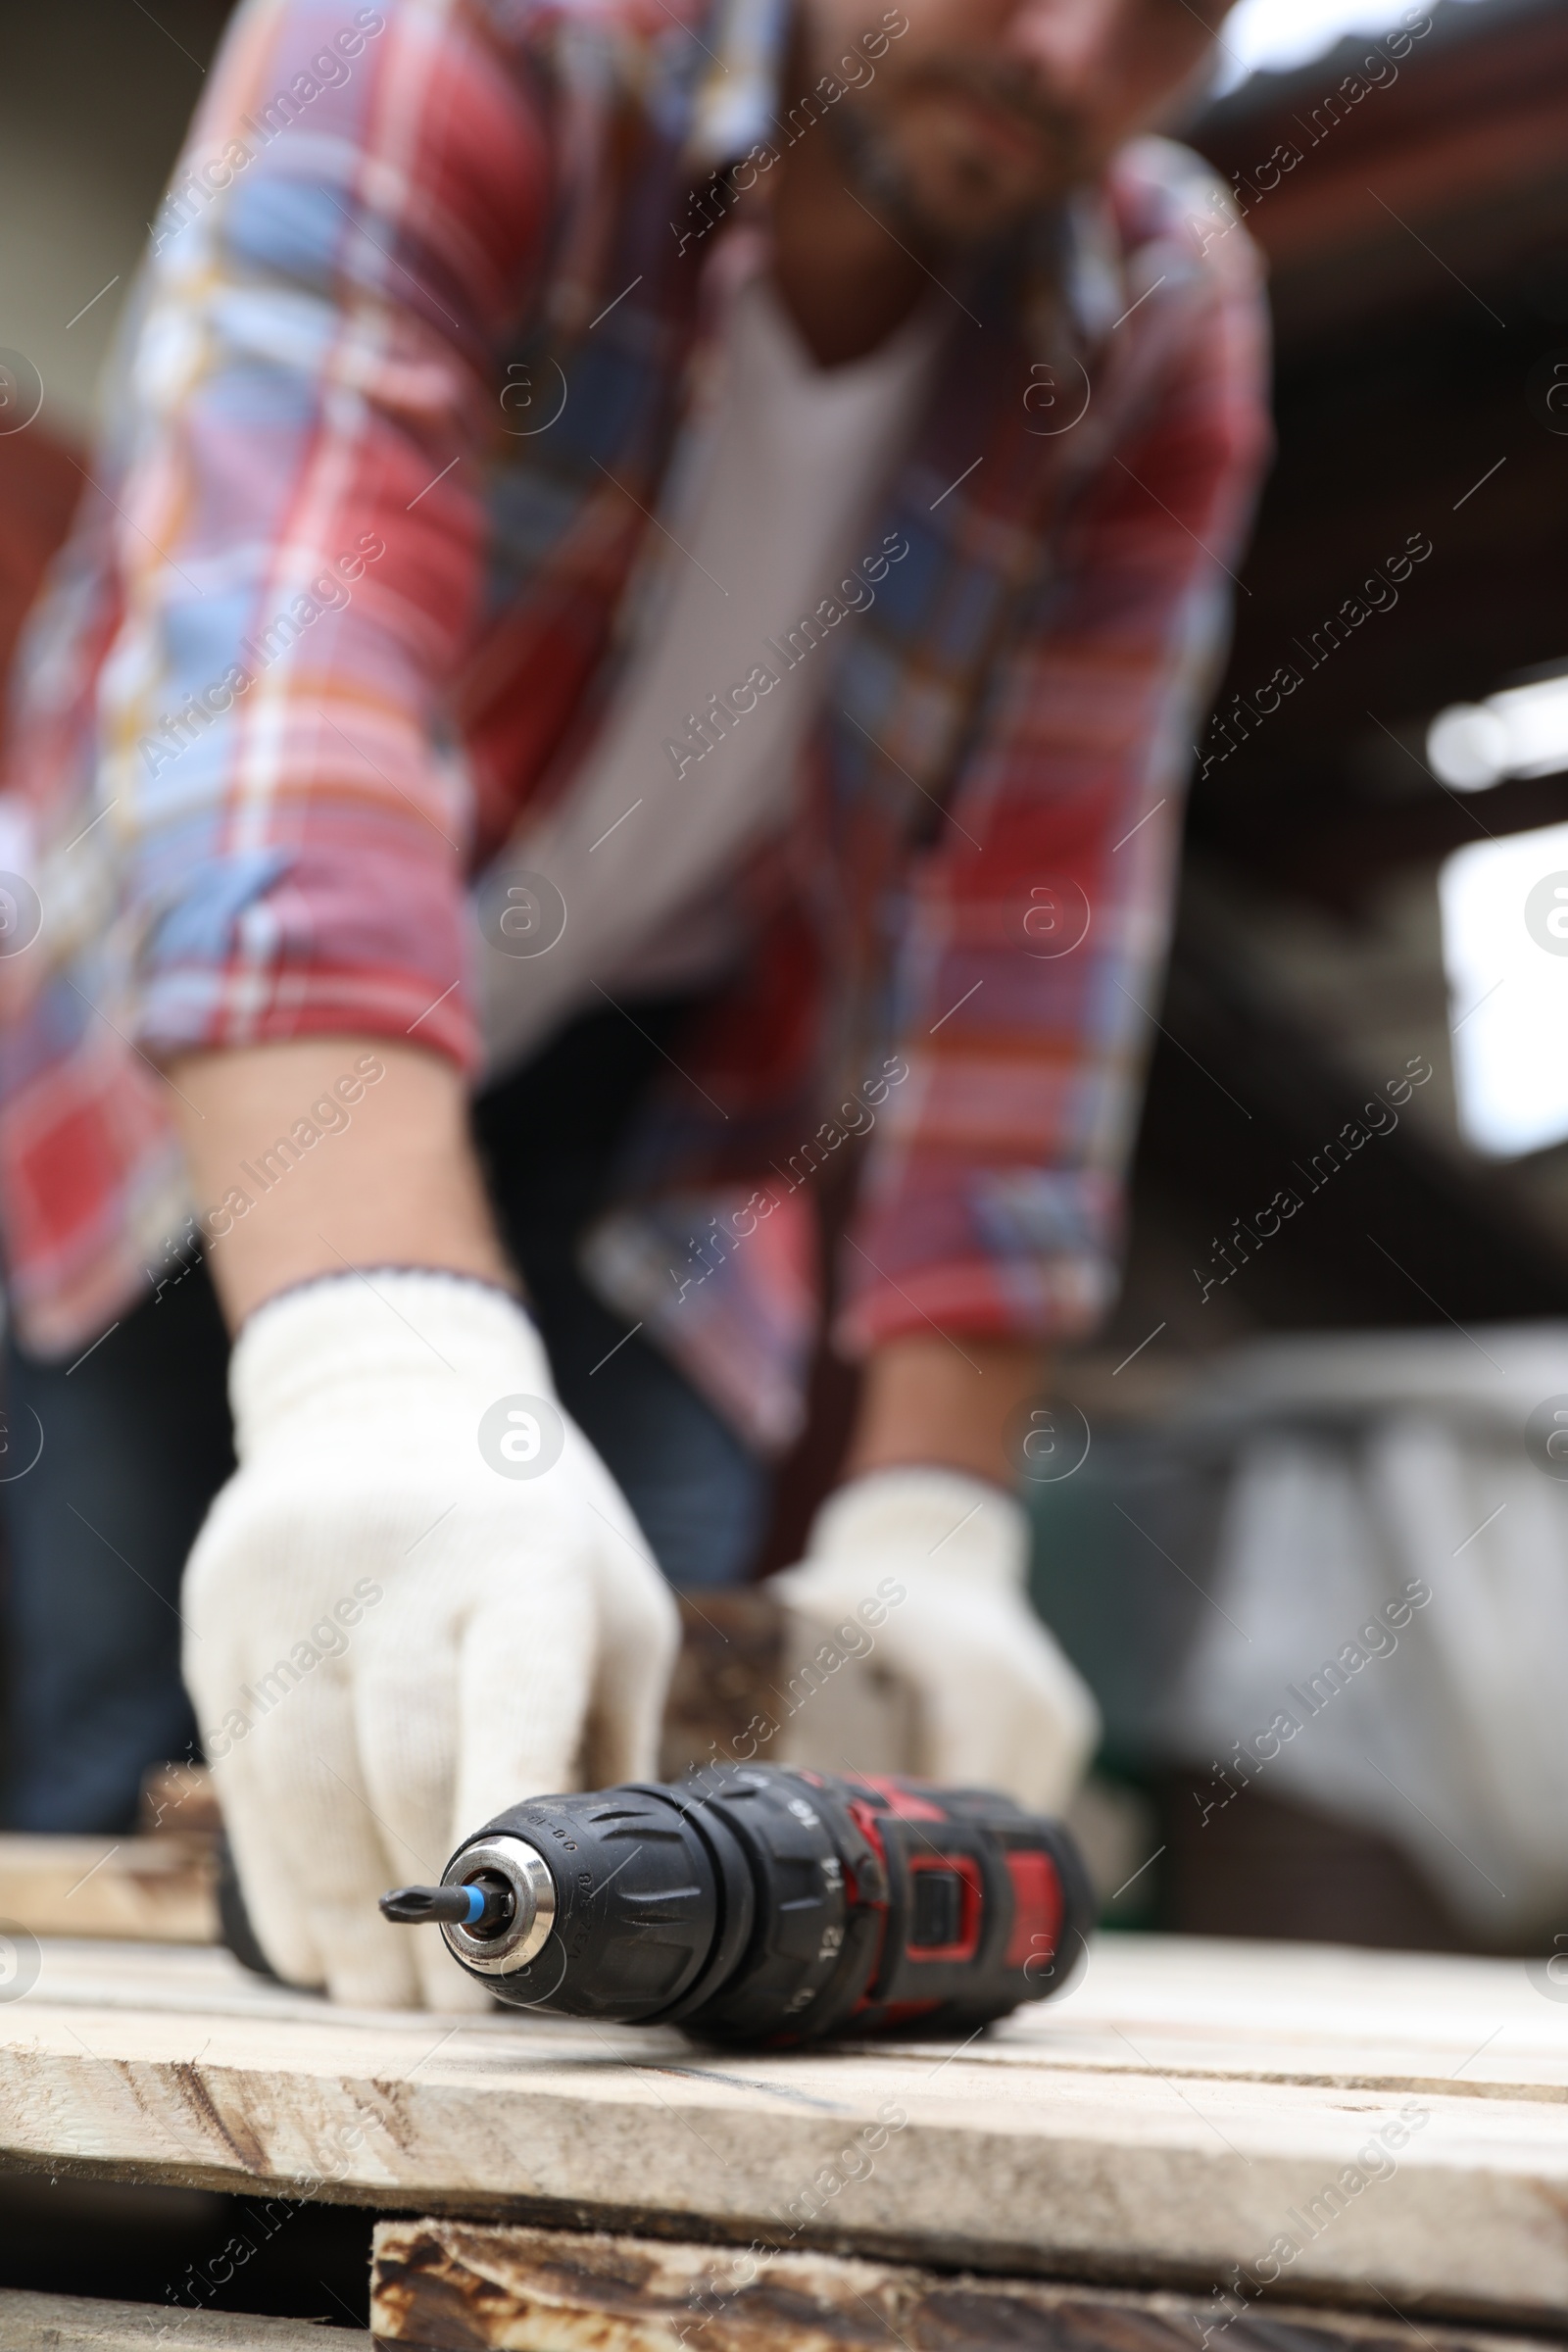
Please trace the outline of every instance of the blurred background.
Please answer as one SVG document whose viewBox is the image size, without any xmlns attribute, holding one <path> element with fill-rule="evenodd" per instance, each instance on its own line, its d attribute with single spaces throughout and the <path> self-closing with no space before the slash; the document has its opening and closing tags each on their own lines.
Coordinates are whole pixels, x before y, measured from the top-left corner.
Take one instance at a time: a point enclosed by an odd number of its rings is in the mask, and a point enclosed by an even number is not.
<svg viewBox="0 0 1568 2352">
<path fill-rule="evenodd" d="M 1211 160 L 1268 261 L 1275 319 L 1278 454 L 1238 585 L 1235 648 L 1213 717 L 1200 734 L 1176 932 L 1135 1163 L 1127 1284 L 1110 1329 L 1059 1372 L 1059 1395 L 1023 1446 L 1038 1532 L 1037 1599 L 1100 1691 L 1108 1729 L 1097 1786 L 1108 1917 L 1125 1925 L 1535 1953 L 1568 1931 L 1568 13 L 1553 1 L 1243 0 L 1226 26 L 1218 86 L 1183 133 Z M 36 371 L 43 405 L 29 428 L 0 430 L 0 659 L 77 497 L 104 359 L 167 174 L 228 10 L 212 0 L 85 0 L 71 11 L 8 11 L 0 93 L 0 380 L 19 418 Z M 803 1498 L 823 1463 L 821 1422 L 796 1465 Z"/>
</svg>

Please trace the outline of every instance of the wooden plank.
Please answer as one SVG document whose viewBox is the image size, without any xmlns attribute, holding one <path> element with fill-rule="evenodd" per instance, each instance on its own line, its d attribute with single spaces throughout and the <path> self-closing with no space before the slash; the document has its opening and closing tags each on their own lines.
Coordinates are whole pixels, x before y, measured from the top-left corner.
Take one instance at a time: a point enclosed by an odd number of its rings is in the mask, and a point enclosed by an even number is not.
<svg viewBox="0 0 1568 2352">
<path fill-rule="evenodd" d="M 220 1951 L 45 1943 L 36 1984 L 0 2010 L 0 2145 L 17 2157 L 113 2177 L 330 2197 L 437 2213 L 833 2248 L 1006 2274 L 1204 2288 L 1231 2264 L 1263 2265 L 1276 2238 L 1294 2239 L 1279 2280 L 1293 2295 L 1394 2303 L 1448 2316 L 1538 2318 L 1568 2303 L 1568 2006 L 1541 1997 L 1518 1964 L 1107 1936 L 1078 1987 L 962 2047 L 893 2041 L 814 2054 L 710 2052 L 664 2028 L 640 2032 L 501 2014 L 471 2020 L 345 2010 L 248 1978 Z"/>
<path fill-rule="evenodd" d="M 217 1939 L 216 1862 L 210 1836 L 183 1833 L 121 1838 L 0 1834 L 0 1931 L 19 1928 L 34 1936 L 143 1938 L 179 1943 L 211 1943 Z"/>
<path fill-rule="evenodd" d="M 323 2329 L 317 2325 L 273 2317 L 172 2311 L 169 2307 L 13 2290 L 0 2290 L 0 2352 L 370 2352 L 371 2336 L 361 2329 Z"/>
<path fill-rule="evenodd" d="M 811 1663 L 820 1647 L 820 1630 L 780 1607 L 764 1591 L 747 1587 L 730 1592 L 679 1593 L 683 1641 L 665 1710 L 660 1764 L 661 1777 L 673 1780 L 723 1759 L 761 1753 L 775 1763 L 806 1759 L 794 1737 L 808 1698 L 812 1755 L 852 1756 L 858 1771 L 905 1774 L 918 1770 L 917 1710 L 912 1692 L 875 1654 L 850 1661 L 826 1680 Z"/>
<path fill-rule="evenodd" d="M 727 1755 L 757 1716 L 770 1722 L 781 1710 L 783 1612 L 759 1587 L 678 1595 L 682 1640 L 665 1706 L 659 1765 L 660 1777 L 670 1781 Z"/>
<path fill-rule="evenodd" d="M 1373 2318 L 1272 2303 L 1260 2320 L 1243 2296 L 1216 2299 L 958 2276 L 826 2254 L 758 2253 L 627 2236 L 401 2219 L 376 2226 L 372 2267 L 371 2323 L 377 2344 L 499 2352 L 982 2352 L 983 2346 L 1044 2352 L 1193 2352 L 1206 2341 L 1228 2352 L 1524 2352 L 1556 2340 L 1415 2326 L 1392 2309 Z"/>
</svg>

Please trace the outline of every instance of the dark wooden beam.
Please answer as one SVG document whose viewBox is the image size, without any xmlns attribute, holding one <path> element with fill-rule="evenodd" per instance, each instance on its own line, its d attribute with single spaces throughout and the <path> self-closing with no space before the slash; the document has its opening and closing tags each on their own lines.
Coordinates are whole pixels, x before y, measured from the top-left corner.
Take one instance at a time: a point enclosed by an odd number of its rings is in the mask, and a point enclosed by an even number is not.
<svg viewBox="0 0 1568 2352">
<path fill-rule="evenodd" d="M 939 2274 L 901 2265 L 816 2253 L 749 2254 L 734 2248 L 526 2228 L 392 2221 L 377 2226 L 372 2276 L 373 2341 L 436 2352 L 1190 2352 L 1213 2339 L 1228 2352 L 1531 2352 L 1548 2339 L 1491 2335 L 1425 2323 L 1418 2328 L 1391 2305 L 1366 2316 L 1284 2304 L 1257 2310 L 1250 2280 L 1231 2296 L 1201 2297 Z"/>
</svg>

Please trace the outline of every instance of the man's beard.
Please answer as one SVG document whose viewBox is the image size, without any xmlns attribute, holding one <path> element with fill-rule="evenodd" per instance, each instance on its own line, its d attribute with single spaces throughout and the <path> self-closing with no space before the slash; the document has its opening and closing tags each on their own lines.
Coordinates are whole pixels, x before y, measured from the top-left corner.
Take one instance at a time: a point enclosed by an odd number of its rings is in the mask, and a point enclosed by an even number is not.
<svg viewBox="0 0 1568 2352">
<path fill-rule="evenodd" d="M 908 176 L 895 141 L 885 134 L 880 123 L 865 111 L 852 105 L 842 106 L 826 118 L 826 126 L 850 186 L 878 211 L 893 218 L 911 232 L 924 233 L 927 226 L 913 203 Z"/>
<path fill-rule="evenodd" d="M 913 235 L 953 243 L 958 235 L 952 220 L 934 220 L 920 203 L 916 181 L 891 126 L 870 107 L 856 104 L 852 98 L 824 119 L 850 186 L 882 215 Z M 1088 173 L 1082 133 L 1073 119 L 1017 88 L 1016 80 L 970 68 L 930 76 L 933 86 L 965 89 L 988 105 L 1003 107 L 1036 132 L 1050 167 L 1049 183 L 1039 199 L 1042 211 Z M 1013 220 L 961 241 L 984 245 L 1005 236 L 1018 223 Z"/>
</svg>

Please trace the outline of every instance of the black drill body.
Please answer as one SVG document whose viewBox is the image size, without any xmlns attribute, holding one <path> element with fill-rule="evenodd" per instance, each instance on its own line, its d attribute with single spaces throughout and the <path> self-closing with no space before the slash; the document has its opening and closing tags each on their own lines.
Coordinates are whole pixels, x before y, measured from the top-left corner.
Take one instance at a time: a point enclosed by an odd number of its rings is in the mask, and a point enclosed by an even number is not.
<svg viewBox="0 0 1568 2352">
<path fill-rule="evenodd" d="M 994 1793 L 762 1765 L 726 1764 L 673 1786 L 642 1785 L 523 1802 L 505 1811 L 458 1847 L 437 1890 L 407 1888 L 382 1899 L 389 1918 L 438 1920 L 453 1955 L 504 2001 L 549 2013 L 627 2023 L 674 2023 L 719 2042 L 789 2044 L 846 2032 L 971 2030 L 1061 1986 L 1094 1921 L 1084 1867 L 1067 1833 Z"/>
</svg>

